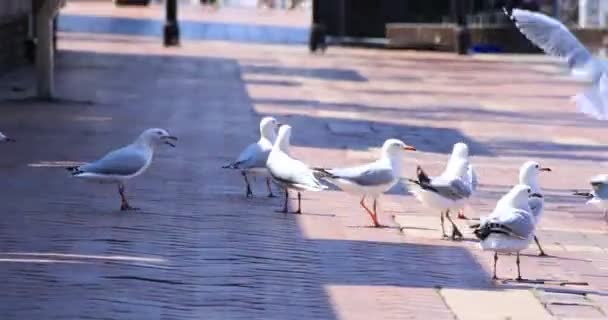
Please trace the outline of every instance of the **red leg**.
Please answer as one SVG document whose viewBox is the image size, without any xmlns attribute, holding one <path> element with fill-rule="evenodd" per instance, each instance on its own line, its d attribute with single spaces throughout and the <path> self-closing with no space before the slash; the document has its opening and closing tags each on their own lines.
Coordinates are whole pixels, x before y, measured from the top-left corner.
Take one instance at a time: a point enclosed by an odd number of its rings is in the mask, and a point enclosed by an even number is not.
<svg viewBox="0 0 608 320">
<path fill-rule="evenodd" d="M 365 197 L 362 197 L 360 204 L 366 211 L 370 216 L 373 222 L 374 226 L 375 227 L 379 227 L 380 225 L 377 220 L 375 213 L 373 213 L 370 209 L 366 207 L 364 200 L 365 200 Z"/>
</svg>

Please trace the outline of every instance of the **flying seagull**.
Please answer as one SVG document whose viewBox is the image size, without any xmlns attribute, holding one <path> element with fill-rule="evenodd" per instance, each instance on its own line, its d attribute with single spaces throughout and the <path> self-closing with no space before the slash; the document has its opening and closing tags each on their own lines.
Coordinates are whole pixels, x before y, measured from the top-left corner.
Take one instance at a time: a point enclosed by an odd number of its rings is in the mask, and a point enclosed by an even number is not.
<svg viewBox="0 0 608 320">
<path fill-rule="evenodd" d="M 564 59 L 567 63 L 572 75 L 577 76 L 582 76 L 591 80 L 591 85 L 583 92 L 572 97 L 580 112 L 600 120 L 608 120 L 608 67 L 605 61 L 594 56 L 560 21 L 541 13 L 518 9 L 515 9 L 510 13 L 504 8 L 505 14 L 510 17 L 523 35 L 547 54 Z"/>
</svg>

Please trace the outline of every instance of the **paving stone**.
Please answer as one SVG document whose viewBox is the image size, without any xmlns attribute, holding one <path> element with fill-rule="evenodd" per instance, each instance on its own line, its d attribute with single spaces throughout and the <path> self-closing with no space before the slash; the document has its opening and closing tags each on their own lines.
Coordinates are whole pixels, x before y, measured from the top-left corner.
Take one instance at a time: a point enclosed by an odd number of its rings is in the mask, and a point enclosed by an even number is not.
<svg viewBox="0 0 608 320">
<path fill-rule="evenodd" d="M 530 291 L 520 290 L 478 291 L 472 290 L 450 289 L 442 289 L 440 292 L 446 302 L 458 319 L 466 320 L 485 319 L 511 319 L 515 320 L 522 319 L 552 319 L 551 315 L 546 311 Z M 475 302 L 473 307 L 472 301 Z"/>
</svg>

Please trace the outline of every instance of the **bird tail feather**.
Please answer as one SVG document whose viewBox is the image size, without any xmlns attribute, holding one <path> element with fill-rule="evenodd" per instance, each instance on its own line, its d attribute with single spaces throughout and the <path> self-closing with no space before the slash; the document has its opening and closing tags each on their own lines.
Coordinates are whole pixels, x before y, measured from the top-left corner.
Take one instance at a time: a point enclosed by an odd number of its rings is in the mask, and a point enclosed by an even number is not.
<svg viewBox="0 0 608 320">
<path fill-rule="evenodd" d="M 313 172 L 317 178 L 339 178 L 330 172 L 328 171 L 332 169 L 320 168 L 313 168 Z"/>
<path fill-rule="evenodd" d="M 77 175 L 81 173 L 83 173 L 84 172 L 79 169 L 81 168 L 77 166 L 74 166 L 70 167 L 66 167 L 65 169 L 71 173 L 73 175 Z"/>
<path fill-rule="evenodd" d="M 473 231 L 474 235 L 481 240 L 485 240 L 490 234 L 494 233 L 507 235 L 513 237 L 520 239 L 526 239 L 517 234 L 510 228 L 502 224 L 490 222 L 483 224 Z"/>
<path fill-rule="evenodd" d="M 608 120 L 608 76 L 603 73 L 599 80 L 594 83 L 582 93 L 575 95 L 572 99 L 576 104 L 578 109 L 580 112 L 599 120 Z"/>
<path fill-rule="evenodd" d="M 224 169 L 238 169 L 238 167 L 239 163 L 237 162 L 233 162 L 231 163 L 230 163 L 221 167 Z"/>
<path fill-rule="evenodd" d="M 573 195 L 580 196 L 587 198 L 593 198 L 593 194 L 589 193 L 591 192 L 578 191 L 574 191 L 573 194 Z"/>
</svg>

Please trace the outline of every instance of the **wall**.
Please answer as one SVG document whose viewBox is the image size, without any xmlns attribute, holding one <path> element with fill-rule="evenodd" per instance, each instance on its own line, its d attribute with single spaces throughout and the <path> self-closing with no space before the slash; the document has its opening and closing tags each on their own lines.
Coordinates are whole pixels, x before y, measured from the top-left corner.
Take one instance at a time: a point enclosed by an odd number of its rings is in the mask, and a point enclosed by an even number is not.
<svg viewBox="0 0 608 320">
<path fill-rule="evenodd" d="M 31 9 L 31 0 L 0 0 L 0 73 L 19 65 L 25 63 L 25 51 L 24 43 L 27 38 L 28 14 Z"/>
</svg>

